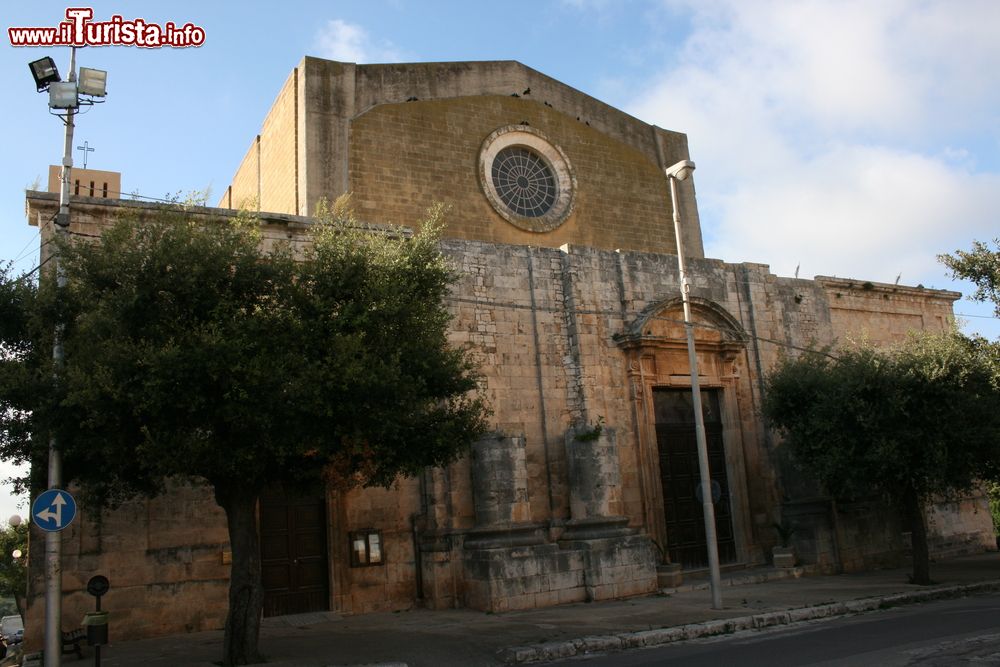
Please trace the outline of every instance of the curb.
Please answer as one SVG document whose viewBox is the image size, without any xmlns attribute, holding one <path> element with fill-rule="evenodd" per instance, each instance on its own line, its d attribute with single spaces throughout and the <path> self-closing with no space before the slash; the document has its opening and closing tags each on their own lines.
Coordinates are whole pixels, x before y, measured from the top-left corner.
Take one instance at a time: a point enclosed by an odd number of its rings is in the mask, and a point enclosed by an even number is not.
<svg viewBox="0 0 1000 667">
<path fill-rule="evenodd" d="M 782 611 L 766 612 L 748 616 L 642 631 L 583 637 L 578 639 L 549 642 L 535 645 L 511 647 L 500 652 L 500 658 L 506 664 L 519 664 L 556 660 L 598 652 L 611 652 L 629 649 L 664 645 L 675 642 L 746 631 L 859 614 L 895 606 L 962 597 L 970 594 L 991 591 L 1000 591 L 1000 580 L 893 594 Z"/>
<path fill-rule="evenodd" d="M 789 568 L 775 568 L 752 574 L 740 574 L 727 576 L 720 581 L 722 588 L 765 583 L 793 578 L 798 579 L 808 575 L 822 574 L 822 569 L 817 565 L 800 565 Z M 687 583 L 674 587 L 666 587 L 659 589 L 662 594 L 668 595 L 699 590 L 708 590 L 711 585 L 709 581 L 697 581 L 692 583 Z"/>
</svg>

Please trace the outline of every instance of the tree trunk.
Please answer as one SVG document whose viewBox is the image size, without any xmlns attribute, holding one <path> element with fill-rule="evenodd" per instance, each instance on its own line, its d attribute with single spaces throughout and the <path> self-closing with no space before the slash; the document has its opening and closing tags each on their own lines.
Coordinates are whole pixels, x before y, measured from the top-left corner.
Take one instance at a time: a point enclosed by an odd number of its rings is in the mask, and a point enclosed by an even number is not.
<svg viewBox="0 0 1000 667">
<path fill-rule="evenodd" d="M 929 550 L 923 504 L 918 494 L 912 489 L 907 492 L 905 499 L 906 510 L 910 521 L 913 566 L 912 583 L 920 585 L 928 585 L 932 583 L 930 577 Z"/>
<path fill-rule="evenodd" d="M 15 603 L 18 613 L 23 621 L 26 617 L 26 597 L 24 593 L 14 592 Z"/>
<path fill-rule="evenodd" d="M 236 489 L 220 495 L 217 488 L 216 496 L 226 513 L 232 553 L 231 575 L 228 612 L 225 629 L 223 656 L 223 666 L 228 667 L 258 663 L 264 660 L 258 649 L 259 632 L 263 603 L 259 537 L 256 519 L 256 507 L 259 494 L 256 490 Z"/>
</svg>

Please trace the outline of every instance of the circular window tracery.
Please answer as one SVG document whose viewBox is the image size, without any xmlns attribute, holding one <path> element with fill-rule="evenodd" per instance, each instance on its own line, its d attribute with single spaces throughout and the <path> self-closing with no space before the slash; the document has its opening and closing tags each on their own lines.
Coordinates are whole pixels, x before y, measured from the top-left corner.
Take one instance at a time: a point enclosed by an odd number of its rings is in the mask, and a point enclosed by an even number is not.
<svg viewBox="0 0 1000 667">
<path fill-rule="evenodd" d="M 542 216 L 550 210 L 555 202 L 557 190 L 555 177 L 545 162 L 536 154 L 521 146 L 511 146 L 501 150 L 493 160 L 492 171 L 492 180 L 500 200 L 515 213 L 525 217 L 536 218 Z"/>
<path fill-rule="evenodd" d="M 479 176 L 485 194 L 493 207 L 505 220 L 526 231 L 547 232 L 561 225 L 572 211 L 575 178 L 566 156 L 541 133 L 525 125 L 503 127 L 491 133 L 482 146 L 479 161 Z"/>
</svg>

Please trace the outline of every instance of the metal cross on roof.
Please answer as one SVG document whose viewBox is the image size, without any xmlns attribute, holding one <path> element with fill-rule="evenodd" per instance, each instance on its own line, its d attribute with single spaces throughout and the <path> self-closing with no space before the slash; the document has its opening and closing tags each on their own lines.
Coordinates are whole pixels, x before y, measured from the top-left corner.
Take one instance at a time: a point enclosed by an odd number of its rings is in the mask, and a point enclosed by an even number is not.
<svg viewBox="0 0 1000 667">
<path fill-rule="evenodd" d="M 83 151 L 83 168 L 86 169 L 87 167 L 87 154 L 90 152 L 94 152 L 95 150 L 94 148 L 90 147 L 88 141 L 85 141 L 82 146 L 77 146 L 77 150 Z"/>
</svg>

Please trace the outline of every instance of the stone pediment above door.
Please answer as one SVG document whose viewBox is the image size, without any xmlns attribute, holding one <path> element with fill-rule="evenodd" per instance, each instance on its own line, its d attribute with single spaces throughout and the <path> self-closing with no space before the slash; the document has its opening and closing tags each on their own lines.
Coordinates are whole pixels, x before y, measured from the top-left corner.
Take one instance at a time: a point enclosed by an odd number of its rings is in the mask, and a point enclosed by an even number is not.
<svg viewBox="0 0 1000 667">
<path fill-rule="evenodd" d="M 686 338 L 682 298 L 678 296 L 659 301 L 648 306 L 631 321 L 623 332 L 615 336 L 616 343 L 624 349 L 646 349 L 686 347 Z M 741 324 L 724 308 L 715 302 L 692 295 L 690 301 L 696 344 L 700 350 L 717 352 L 727 357 L 727 353 L 734 355 L 745 348 L 748 336 Z"/>
</svg>

